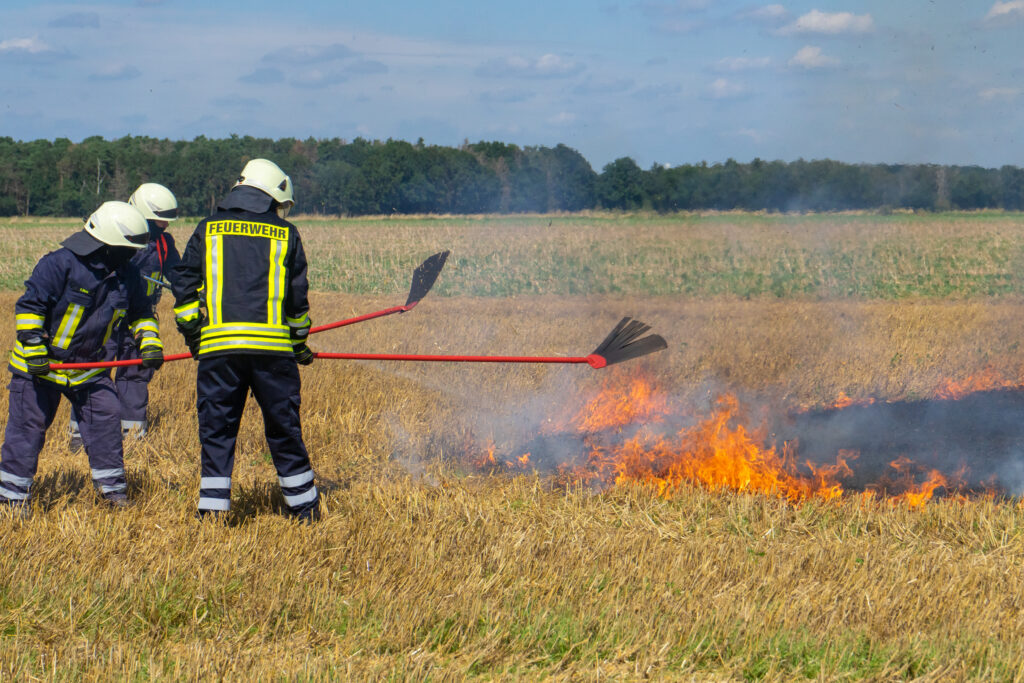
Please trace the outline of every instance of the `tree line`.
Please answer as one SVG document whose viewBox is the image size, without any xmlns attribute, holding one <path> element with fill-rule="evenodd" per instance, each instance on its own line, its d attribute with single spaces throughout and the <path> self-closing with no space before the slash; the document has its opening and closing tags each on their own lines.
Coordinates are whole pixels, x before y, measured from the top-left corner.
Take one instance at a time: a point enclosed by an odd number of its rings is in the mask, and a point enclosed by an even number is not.
<svg viewBox="0 0 1024 683">
<path fill-rule="evenodd" d="M 130 136 L 110 141 L 97 136 L 76 143 L 67 139 L 22 141 L 0 136 L 0 215 L 85 216 L 106 199 L 125 199 L 142 182 L 159 182 L 173 190 L 185 215 L 205 215 L 230 188 L 243 164 L 252 157 L 272 158 L 292 177 L 296 190 L 296 212 L 349 215 L 432 213 L 460 214 L 575 211 L 591 209 L 674 211 L 711 210 L 821 211 L 907 208 L 933 211 L 983 209 L 1024 210 L 1024 170 L 1012 165 L 994 169 L 926 164 L 851 164 L 828 160 L 766 161 L 685 164 L 672 167 L 656 165 L 645 171 L 630 157 L 616 159 L 597 173 L 580 153 L 566 146 L 520 146 L 498 142 L 465 143 L 457 148 L 396 140 L 282 139 L 243 137 L 181 141 Z"/>
</svg>

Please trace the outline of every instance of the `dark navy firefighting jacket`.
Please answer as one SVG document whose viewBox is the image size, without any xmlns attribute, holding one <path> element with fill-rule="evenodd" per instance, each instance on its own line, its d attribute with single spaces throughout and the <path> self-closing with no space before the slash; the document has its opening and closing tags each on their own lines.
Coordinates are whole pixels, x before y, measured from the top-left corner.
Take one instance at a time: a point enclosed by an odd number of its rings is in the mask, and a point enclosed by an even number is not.
<svg viewBox="0 0 1024 683">
<path fill-rule="evenodd" d="M 171 280 L 176 301 L 175 314 L 179 322 L 202 320 L 201 341 L 197 355 L 204 357 L 235 353 L 281 355 L 293 356 L 295 345 L 304 342 L 309 331 L 307 265 L 299 233 L 293 224 L 276 216 L 270 196 L 254 188 L 239 185 L 219 204 L 217 212 L 200 222 L 187 244 Z M 205 319 L 200 309 L 205 306 Z"/>
<path fill-rule="evenodd" d="M 162 347 L 157 323 L 150 303 L 142 288 L 129 288 L 126 284 L 132 265 L 114 271 L 99 258 L 99 252 L 80 256 L 63 247 L 42 257 L 25 283 L 26 291 L 15 304 L 17 340 L 9 358 L 9 370 L 15 374 L 30 378 L 24 355 L 36 355 L 40 351 L 35 339 L 41 339 L 51 362 L 97 362 L 114 360 L 115 350 L 107 341 L 125 326 L 141 339 L 140 348 Z M 109 373 L 109 369 L 52 370 L 42 378 L 64 386 L 75 386 Z"/>
<path fill-rule="evenodd" d="M 148 221 L 150 230 L 150 242 L 132 258 L 131 263 L 137 270 L 139 274 L 149 277 L 155 280 L 165 280 L 170 282 L 174 275 L 174 269 L 181 260 L 174 242 L 173 236 L 164 229 L 156 227 L 153 221 Z M 152 305 L 156 306 L 160 299 L 162 288 L 150 281 L 141 278 L 138 286 L 143 288 Z M 129 286 L 135 287 L 136 283 L 130 281 Z"/>
</svg>

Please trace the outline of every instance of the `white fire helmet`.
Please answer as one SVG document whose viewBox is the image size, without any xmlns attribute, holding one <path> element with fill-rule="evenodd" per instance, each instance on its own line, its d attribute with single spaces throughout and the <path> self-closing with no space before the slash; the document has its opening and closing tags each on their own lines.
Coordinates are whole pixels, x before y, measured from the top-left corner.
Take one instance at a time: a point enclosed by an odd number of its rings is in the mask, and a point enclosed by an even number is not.
<svg viewBox="0 0 1024 683">
<path fill-rule="evenodd" d="M 127 202 L 137 209 L 147 220 L 162 221 L 175 221 L 178 217 L 178 205 L 175 197 L 169 189 L 162 185 L 155 183 L 144 183 L 138 187 Z"/>
<path fill-rule="evenodd" d="M 283 219 L 294 204 L 293 185 L 289 177 L 273 162 L 267 159 L 257 158 L 249 161 L 245 166 L 236 184 L 257 188 L 272 197 L 279 204 L 278 213 Z"/>
<path fill-rule="evenodd" d="M 114 201 L 106 201 L 86 220 L 85 231 L 93 237 L 106 245 L 139 249 L 146 245 L 149 239 L 149 228 L 146 220 L 138 210 L 126 202 Z"/>
</svg>

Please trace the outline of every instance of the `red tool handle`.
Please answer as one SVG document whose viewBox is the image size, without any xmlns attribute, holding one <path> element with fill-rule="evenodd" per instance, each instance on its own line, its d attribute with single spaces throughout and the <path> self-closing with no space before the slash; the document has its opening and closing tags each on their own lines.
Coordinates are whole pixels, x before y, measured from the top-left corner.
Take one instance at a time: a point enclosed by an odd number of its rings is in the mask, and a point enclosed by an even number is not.
<svg viewBox="0 0 1024 683">
<path fill-rule="evenodd" d="M 338 328 L 376 318 L 409 311 L 415 306 L 417 301 L 407 305 L 397 306 L 371 313 L 310 328 L 310 334 Z M 137 365 L 141 365 L 141 359 L 130 359 L 114 361 L 83 363 L 50 363 L 50 369 L 90 369 L 111 368 Z M 178 353 L 164 356 L 164 362 L 174 361 L 191 358 L 191 353 Z"/>
<path fill-rule="evenodd" d="M 415 306 L 417 302 L 413 302 L 412 304 L 393 307 L 372 313 L 311 328 L 310 332 L 311 334 L 342 327 L 353 324 L 397 313 L 401 313 L 409 311 Z"/>
<path fill-rule="evenodd" d="M 510 363 L 545 363 L 588 364 L 595 368 L 605 367 L 606 363 L 604 357 L 594 354 L 584 357 L 544 357 L 522 356 L 488 356 L 392 354 L 335 353 L 331 352 L 315 352 L 314 357 L 323 359 L 370 360 L 393 361 L 449 362 Z"/>
</svg>

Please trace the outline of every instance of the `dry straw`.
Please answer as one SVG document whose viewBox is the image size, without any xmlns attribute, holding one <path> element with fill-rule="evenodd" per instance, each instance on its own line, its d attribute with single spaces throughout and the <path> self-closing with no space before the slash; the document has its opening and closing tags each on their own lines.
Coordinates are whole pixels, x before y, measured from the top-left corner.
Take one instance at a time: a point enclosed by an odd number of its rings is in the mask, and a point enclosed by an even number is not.
<svg viewBox="0 0 1024 683">
<path fill-rule="evenodd" d="M 146 441 L 128 446 L 127 465 L 135 508 L 117 513 L 95 503 L 84 457 L 66 451 L 67 408 L 59 414 L 41 458 L 32 520 L 0 519 L 0 676 L 12 679 L 180 678 L 641 679 L 1020 679 L 1024 654 L 1024 551 L 1018 507 L 989 501 L 935 503 L 918 510 L 856 502 L 791 506 L 773 498 L 688 489 L 665 501 L 643 487 L 565 491 L 539 475 L 486 476 L 461 467 L 451 449 L 463 438 L 595 389 L 603 375 L 583 368 L 317 363 L 303 370 L 303 425 L 328 512 L 321 524 L 307 528 L 285 520 L 255 406 L 247 407 L 238 447 L 232 514 L 227 524 L 199 524 L 193 519 L 198 483 L 193 364 L 187 360 L 161 369 L 152 386 L 153 429 Z M 318 350 L 426 353 L 493 353 L 526 348 L 543 355 L 574 352 L 600 339 L 623 312 L 651 323 L 670 343 L 648 368 L 679 397 L 697 403 L 719 388 L 764 392 L 792 405 L 826 403 L 839 395 L 903 398 L 926 394 L 944 377 L 965 377 L 987 367 L 1018 378 L 1024 309 L 1016 298 L 921 299 L 685 297 L 632 290 L 599 296 L 546 291 L 497 299 L 431 294 L 414 312 L 319 335 Z M 453 221 L 434 224 L 376 222 L 402 243 L 392 248 L 364 222 L 311 224 L 306 245 L 321 279 L 331 268 L 341 290 L 347 276 L 378 282 L 371 295 L 316 294 L 312 314 L 318 324 L 388 306 L 404 293 L 409 269 L 437 248 L 451 248 L 456 272 L 489 257 L 496 288 L 514 290 L 526 245 L 548 239 L 536 224 Z M 854 241 L 854 235 L 828 223 L 812 241 L 758 218 L 662 221 L 596 217 L 555 219 L 561 255 L 536 248 L 540 268 L 595 264 L 590 233 L 605 230 L 619 241 L 600 253 L 608 272 L 635 273 L 645 265 L 628 260 L 630 245 L 663 244 L 670 254 L 700 253 L 701 240 L 727 239 L 743 249 L 794 259 L 791 243 L 810 255 L 833 234 Z M 30 263 L 73 224 L 32 226 L 40 236 L 15 242 L 11 263 Z M 935 219 L 912 228 L 927 254 L 951 233 L 966 238 L 957 220 Z M 1021 250 L 1020 231 L 1000 217 L 979 242 L 999 234 L 1012 254 Z M 449 287 L 484 287 L 462 272 Z M 1002 267 L 992 261 L 960 267 L 989 273 Z M 0 309 L 10 311 L 18 292 L 0 295 Z M 10 317 L 0 347 L 14 342 Z M 170 331 L 169 352 L 185 350 Z M 3 228 L 24 235 L 23 221 Z M 907 265 L 894 256 L 893 273 Z M 169 301 L 160 312 L 167 328 Z"/>
</svg>

